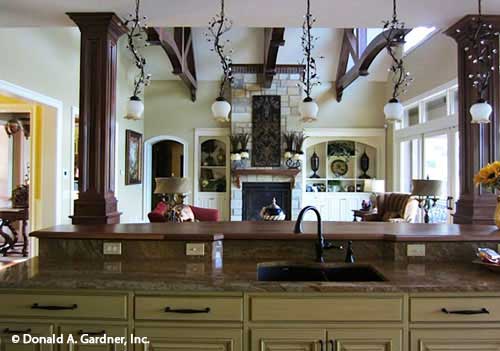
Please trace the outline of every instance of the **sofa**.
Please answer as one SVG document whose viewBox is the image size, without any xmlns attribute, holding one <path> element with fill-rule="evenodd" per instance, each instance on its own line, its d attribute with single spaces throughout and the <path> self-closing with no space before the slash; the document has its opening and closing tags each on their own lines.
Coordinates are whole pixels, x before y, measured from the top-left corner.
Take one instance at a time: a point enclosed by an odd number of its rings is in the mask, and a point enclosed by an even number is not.
<svg viewBox="0 0 500 351">
<path fill-rule="evenodd" d="M 189 205 L 177 205 L 174 211 L 179 222 L 190 221 L 211 222 L 215 222 L 220 220 L 220 215 L 219 210 L 215 209 L 197 207 Z M 149 221 L 152 223 L 159 223 L 168 221 L 167 215 L 169 210 L 169 205 L 163 201 L 160 201 L 152 211 L 148 215 Z"/>
<path fill-rule="evenodd" d="M 377 195 L 376 200 L 376 212 L 372 212 L 362 215 L 362 221 L 370 221 L 404 223 L 415 223 L 418 215 L 418 201 L 411 196 L 411 194 L 401 193 L 382 193 Z"/>
</svg>

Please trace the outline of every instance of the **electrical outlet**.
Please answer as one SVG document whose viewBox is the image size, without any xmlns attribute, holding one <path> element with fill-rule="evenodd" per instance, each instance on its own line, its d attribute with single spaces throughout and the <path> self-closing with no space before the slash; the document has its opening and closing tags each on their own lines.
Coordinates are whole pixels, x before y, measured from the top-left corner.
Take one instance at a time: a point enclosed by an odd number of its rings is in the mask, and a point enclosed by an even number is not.
<svg viewBox="0 0 500 351">
<path fill-rule="evenodd" d="M 203 243 L 187 243 L 186 246 L 186 255 L 189 256 L 204 256 L 205 252 L 205 247 Z"/>
<path fill-rule="evenodd" d="M 498 244 L 497 247 L 497 252 L 500 253 L 500 244 Z"/>
<path fill-rule="evenodd" d="M 121 243 L 119 242 L 104 242 L 103 245 L 103 254 L 106 255 L 120 255 L 122 254 L 122 250 Z"/>
<path fill-rule="evenodd" d="M 407 247 L 407 256 L 418 257 L 422 257 L 426 255 L 426 249 L 425 244 L 408 244 Z"/>
</svg>

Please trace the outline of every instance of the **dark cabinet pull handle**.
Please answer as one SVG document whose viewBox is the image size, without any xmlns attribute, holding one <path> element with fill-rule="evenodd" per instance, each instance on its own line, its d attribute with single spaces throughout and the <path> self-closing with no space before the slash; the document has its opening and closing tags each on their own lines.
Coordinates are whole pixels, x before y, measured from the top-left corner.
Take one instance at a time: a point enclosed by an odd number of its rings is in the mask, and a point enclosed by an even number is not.
<svg viewBox="0 0 500 351">
<path fill-rule="evenodd" d="M 88 332 L 83 330 L 79 330 L 78 333 L 80 336 L 84 334 L 91 336 L 98 336 L 106 334 L 106 332 L 105 330 L 94 332 Z"/>
<path fill-rule="evenodd" d="M 4 334 L 27 334 L 31 332 L 31 328 L 28 328 L 24 330 L 16 330 L 8 328 L 5 328 L 3 331 Z"/>
<path fill-rule="evenodd" d="M 329 342 L 331 347 L 331 351 L 335 351 L 335 343 L 333 339 L 330 339 Z"/>
<path fill-rule="evenodd" d="M 485 308 L 483 308 L 479 310 L 452 310 L 452 311 L 445 309 L 447 308 L 442 308 L 441 311 L 446 314 L 450 314 L 469 315 L 484 314 L 488 314 L 491 312 Z"/>
<path fill-rule="evenodd" d="M 169 313 L 189 314 L 191 314 L 209 313 L 211 308 L 207 307 L 203 309 L 172 309 L 171 307 L 167 306 L 164 311 L 164 312 Z"/>
<path fill-rule="evenodd" d="M 48 305 L 39 305 L 38 303 L 34 303 L 31 307 L 31 309 L 53 310 L 74 310 L 78 308 L 78 304 L 74 304 L 70 306 L 66 306 Z"/>
<path fill-rule="evenodd" d="M 324 351 L 324 345 L 323 340 L 319 340 L 320 350 L 320 351 Z"/>
</svg>

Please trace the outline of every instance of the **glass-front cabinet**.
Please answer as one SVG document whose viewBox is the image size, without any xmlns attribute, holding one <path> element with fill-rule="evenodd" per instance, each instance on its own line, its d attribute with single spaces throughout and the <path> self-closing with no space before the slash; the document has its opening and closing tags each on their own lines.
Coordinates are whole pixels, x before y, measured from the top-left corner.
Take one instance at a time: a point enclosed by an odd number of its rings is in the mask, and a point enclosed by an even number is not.
<svg viewBox="0 0 500 351">
<path fill-rule="evenodd" d="M 206 208 L 211 208 L 218 209 L 220 213 L 220 220 L 229 220 L 229 179 L 230 175 L 229 158 L 229 142 L 226 130 L 215 128 L 213 129 L 202 129 L 195 132 L 196 145 L 195 158 L 195 174 L 196 178 L 194 202 L 195 206 Z"/>
</svg>

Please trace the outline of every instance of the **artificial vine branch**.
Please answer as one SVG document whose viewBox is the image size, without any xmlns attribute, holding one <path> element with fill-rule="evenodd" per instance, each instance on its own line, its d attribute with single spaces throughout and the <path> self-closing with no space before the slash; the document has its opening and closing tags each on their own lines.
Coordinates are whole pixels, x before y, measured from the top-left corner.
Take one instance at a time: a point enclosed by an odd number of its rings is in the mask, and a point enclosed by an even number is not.
<svg viewBox="0 0 500 351">
<path fill-rule="evenodd" d="M 231 57 L 225 53 L 225 48 L 222 36 L 231 29 L 233 24 L 232 21 L 225 16 L 225 4 L 224 0 L 221 0 L 221 12 L 212 18 L 208 27 L 210 34 L 206 34 L 208 42 L 213 42 L 213 47 L 210 51 L 215 51 L 219 57 L 220 62 L 223 72 L 223 79 L 220 86 L 219 94 L 219 98 L 225 97 L 225 91 L 227 84 L 231 84 L 233 80 L 231 65 L 232 63 Z M 233 50 L 229 50 L 229 54 L 231 54 Z M 229 39 L 224 41 L 228 43 Z M 211 38 L 207 36 L 211 35 Z"/>
<path fill-rule="evenodd" d="M 396 52 L 396 48 L 401 47 L 405 41 L 405 34 L 404 34 L 405 23 L 398 20 L 397 15 L 397 5 L 396 0 L 393 0 L 393 12 L 392 19 L 384 22 L 383 32 L 387 42 L 387 51 L 393 62 L 389 70 L 392 75 L 393 88 L 392 95 L 392 100 L 397 100 L 401 95 L 405 94 L 409 85 L 413 82 L 413 78 L 411 77 L 410 73 L 406 71 L 403 58 L 401 57 L 398 58 Z"/>
<path fill-rule="evenodd" d="M 498 53 L 496 49 L 491 45 L 494 40 L 498 40 L 499 35 L 499 31 L 494 29 L 492 24 L 483 23 L 481 0 L 478 0 L 478 17 L 471 25 L 467 32 L 469 36 L 467 40 L 468 44 L 464 49 L 468 54 L 467 58 L 476 68 L 474 73 L 469 74 L 468 77 L 472 82 L 473 87 L 478 91 L 478 96 L 479 100 L 485 100 L 485 94 L 491 81 L 492 73 L 495 69 L 494 61 L 495 57 Z"/>
<path fill-rule="evenodd" d="M 312 55 L 312 51 L 314 48 L 314 43 L 318 38 L 311 34 L 312 27 L 316 20 L 311 14 L 310 5 L 310 0 L 307 0 L 307 10 L 304 22 L 302 27 L 303 31 L 301 40 L 304 56 L 302 63 L 305 67 L 303 74 L 301 77 L 301 84 L 306 95 L 306 100 L 312 100 L 310 95 L 313 87 L 321 84 L 318 77 L 317 72 L 316 60 Z"/>
<path fill-rule="evenodd" d="M 145 68 L 146 66 L 146 58 L 140 53 L 139 48 L 148 46 L 146 29 L 148 29 L 146 25 L 143 26 L 141 22 L 141 18 L 139 14 L 140 8 L 140 0 L 135 0 L 135 10 L 134 14 L 130 14 L 128 19 L 123 22 L 128 29 L 127 34 L 127 47 L 132 54 L 135 65 L 139 72 L 134 80 L 134 88 L 133 97 L 136 97 L 142 93 L 142 87 L 150 85 L 151 74 L 147 73 Z M 142 20 L 146 20 L 145 15 Z"/>
</svg>

